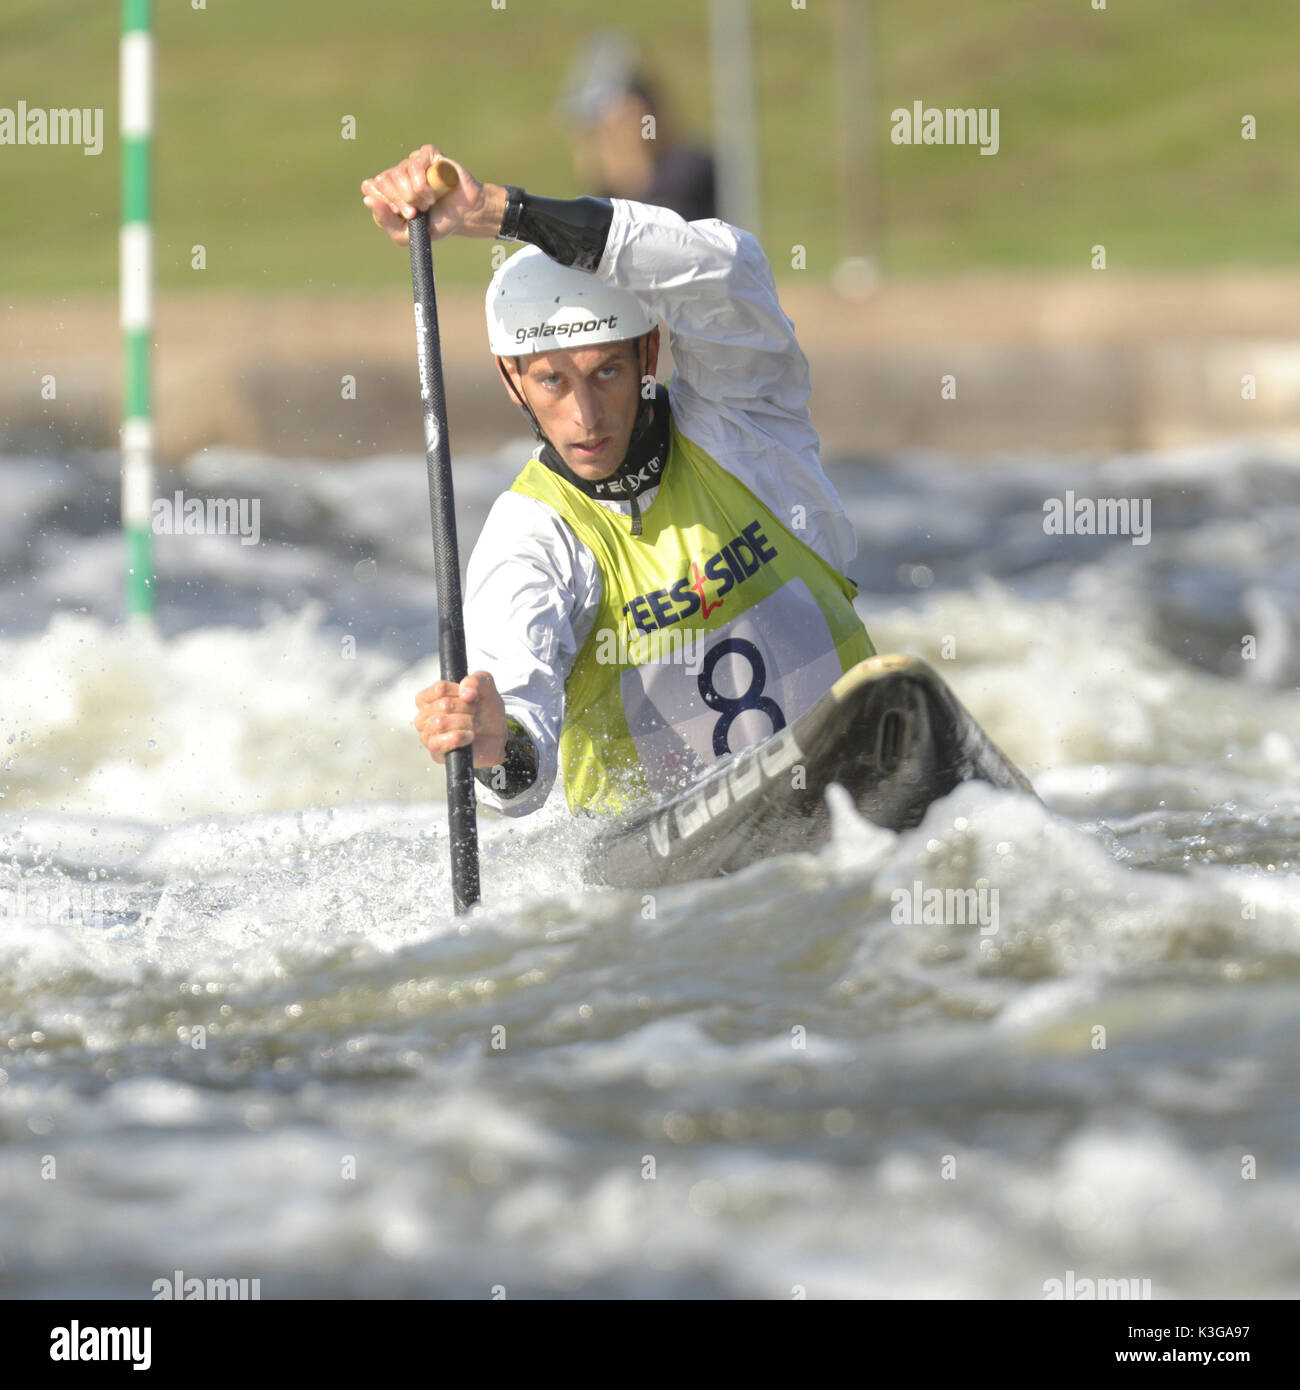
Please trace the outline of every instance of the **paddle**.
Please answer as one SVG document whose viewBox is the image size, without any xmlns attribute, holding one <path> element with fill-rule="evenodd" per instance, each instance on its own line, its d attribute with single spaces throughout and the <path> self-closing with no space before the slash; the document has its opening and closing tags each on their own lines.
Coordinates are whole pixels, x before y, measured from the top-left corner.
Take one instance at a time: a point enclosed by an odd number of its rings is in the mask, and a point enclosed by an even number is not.
<svg viewBox="0 0 1300 1390">
<path fill-rule="evenodd" d="M 458 551 L 434 275 L 426 212 L 421 212 L 408 224 L 419 370 L 433 534 L 441 680 L 460 683 L 467 673 Z M 454 911 L 462 914 L 479 900 L 480 888 L 472 746 L 451 751 L 445 758 Z M 455 167 L 440 159 L 428 170 L 428 182 L 440 198 L 457 185 L 458 177 Z"/>
</svg>

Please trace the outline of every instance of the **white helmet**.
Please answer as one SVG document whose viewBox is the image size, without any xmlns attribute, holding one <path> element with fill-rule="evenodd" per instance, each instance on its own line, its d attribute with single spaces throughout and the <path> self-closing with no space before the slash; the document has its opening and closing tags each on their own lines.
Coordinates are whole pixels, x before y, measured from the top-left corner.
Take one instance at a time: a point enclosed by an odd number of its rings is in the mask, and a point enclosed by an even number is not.
<svg viewBox="0 0 1300 1390">
<path fill-rule="evenodd" d="M 537 247 L 527 246 L 505 261 L 492 277 L 485 300 L 490 351 L 497 357 L 527 355 L 555 348 L 585 347 L 641 337 L 655 327 L 649 312 L 632 293 L 609 285 L 593 273 L 559 265 Z"/>
</svg>

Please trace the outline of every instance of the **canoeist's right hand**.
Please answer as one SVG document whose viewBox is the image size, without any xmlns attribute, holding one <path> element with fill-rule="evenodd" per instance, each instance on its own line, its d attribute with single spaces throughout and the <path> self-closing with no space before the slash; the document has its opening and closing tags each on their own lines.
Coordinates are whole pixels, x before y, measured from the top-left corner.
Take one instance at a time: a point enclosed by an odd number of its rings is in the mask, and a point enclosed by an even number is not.
<svg viewBox="0 0 1300 1390">
<path fill-rule="evenodd" d="M 374 221 L 396 244 L 409 244 L 408 222 L 420 211 L 429 211 L 428 223 L 431 241 L 451 235 L 496 236 L 505 210 L 505 191 L 500 186 L 480 183 L 463 165 L 443 154 L 436 146 L 426 144 L 396 165 L 361 183 L 362 198 Z M 426 177 L 435 160 L 444 160 L 455 168 L 458 178 L 456 186 L 439 198 Z"/>
<path fill-rule="evenodd" d="M 503 762 L 507 737 L 505 706 L 491 675 L 485 671 L 475 671 L 460 683 L 439 681 L 418 693 L 416 699 L 418 712 L 414 723 L 422 742 L 437 763 L 442 764 L 447 754 L 457 748 L 473 745 L 473 767 L 495 767 Z"/>
</svg>

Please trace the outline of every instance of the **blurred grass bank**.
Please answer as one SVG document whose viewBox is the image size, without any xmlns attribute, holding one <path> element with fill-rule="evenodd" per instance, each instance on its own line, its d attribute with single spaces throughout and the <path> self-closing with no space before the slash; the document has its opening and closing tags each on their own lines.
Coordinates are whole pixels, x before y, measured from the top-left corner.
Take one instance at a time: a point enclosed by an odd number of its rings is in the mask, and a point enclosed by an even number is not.
<svg viewBox="0 0 1300 1390">
<path fill-rule="evenodd" d="M 863 98 L 845 102 L 840 57 L 846 0 L 793 5 L 753 3 L 763 239 L 813 367 L 816 418 L 830 450 L 849 454 L 913 443 L 980 451 L 1011 447 L 1129 447 L 1233 434 L 1288 433 L 1300 422 L 1300 310 L 1295 231 L 1300 222 L 1300 92 L 1294 78 L 1300 7 L 1283 0 L 1228 7 L 1217 0 L 1152 0 L 1094 10 L 1086 0 L 876 0 L 864 47 Z M 174 458 L 218 440 L 327 456 L 420 446 L 405 258 L 376 233 L 359 201 L 358 180 L 433 138 L 482 175 L 558 195 L 577 193 L 566 130 L 552 112 L 566 66 L 583 38 L 611 21 L 609 8 L 587 0 L 429 5 L 422 0 L 275 6 L 244 0 L 157 4 L 157 416 L 162 452 Z M 9 0 L 0 19 L 0 106 L 104 108 L 104 150 L 3 145 L 0 156 L 0 444 L 113 444 L 117 428 L 117 7 L 102 0 Z M 491 269 L 491 243 L 451 241 L 438 247 L 453 437 L 459 447 L 496 443 L 519 429 L 485 358 L 479 295 Z M 699 137 L 712 126 L 707 7 L 696 0 L 662 0 L 653 7 L 621 7 L 614 18 L 640 46 L 679 124 Z M 970 146 L 894 144 L 891 113 L 915 104 L 999 111 L 997 155 Z M 878 274 L 852 294 L 834 271 L 846 254 L 867 249 Z M 845 133 L 865 152 L 865 184 L 845 186 Z"/>
</svg>

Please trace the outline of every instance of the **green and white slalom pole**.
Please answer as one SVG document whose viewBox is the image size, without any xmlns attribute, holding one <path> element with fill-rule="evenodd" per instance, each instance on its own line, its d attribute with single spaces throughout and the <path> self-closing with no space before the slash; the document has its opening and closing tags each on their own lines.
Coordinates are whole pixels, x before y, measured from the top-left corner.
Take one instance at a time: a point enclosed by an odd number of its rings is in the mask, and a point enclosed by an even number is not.
<svg viewBox="0 0 1300 1390">
<path fill-rule="evenodd" d="M 121 204 L 119 293 L 123 346 L 122 521 L 126 552 L 125 610 L 128 617 L 149 617 L 153 610 L 153 577 L 150 520 L 153 485 L 154 432 L 151 414 L 150 347 L 152 324 L 153 236 L 151 222 L 151 144 L 153 117 L 153 40 L 150 25 L 151 0 L 123 0 L 120 54 L 120 130 Z"/>
</svg>

